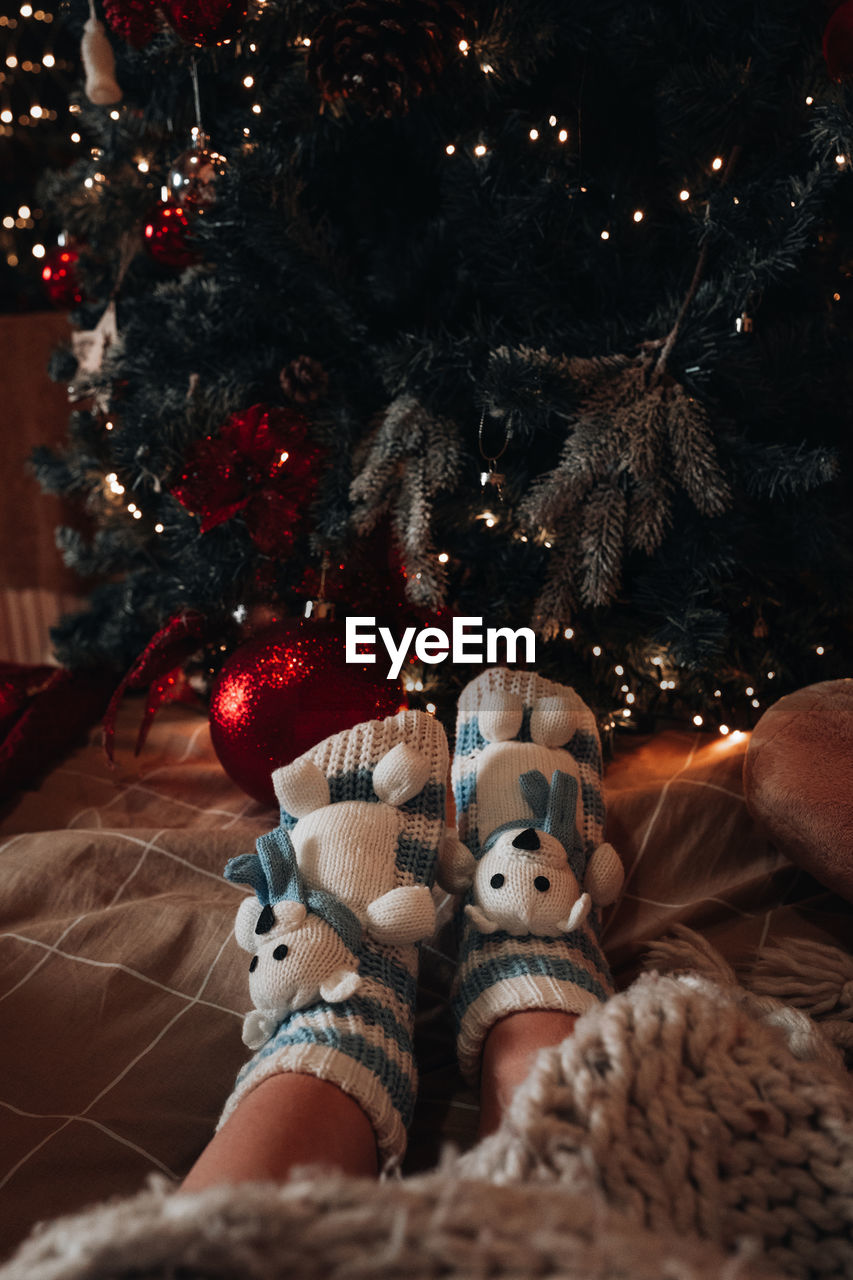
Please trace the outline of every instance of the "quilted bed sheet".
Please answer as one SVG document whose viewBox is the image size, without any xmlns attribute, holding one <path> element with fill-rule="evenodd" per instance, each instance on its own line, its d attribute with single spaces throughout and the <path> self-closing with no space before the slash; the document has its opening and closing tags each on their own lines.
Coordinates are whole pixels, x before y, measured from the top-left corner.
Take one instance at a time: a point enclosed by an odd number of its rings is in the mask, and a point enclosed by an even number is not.
<svg viewBox="0 0 853 1280">
<path fill-rule="evenodd" d="M 172 706 L 160 715 L 140 759 L 131 752 L 140 709 L 131 701 L 120 714 L 115 769 L 104 760 L 98 731 L 45 780 L 0 811 L 0 1253 L 3 1258 L 36 1222 L 139 1188 L 152 1171 L 180 1180 L 205 1144 L 245 1055 L 239 1032 L 248 1003 L 245 962 L 231 935 L 241 890 L 220 875 L 227 858 L 249 850 L 277 816 L 240 792 L 217 764 L 203 712 Z M 607 772 L 608 836 L 626 863 L 625 891 L 605 916 L 604 939 L 620 987 L 628 984 L 642 966 L 644 946 L 680 921 L 700 930 L 728 959 L 750 963 L 768 942 L 798 935 L 849 946 L 852 907 L 797 869 L 763 839 L 747 813 L 740 782 L 746 740 L 709 740 L 706 735 L 667 730 L 649 739 L 620 740 Z M 443 928 L 423 950 L 417 1041 L 422 1087 L 405 1170 L 429 1168 L 447 1142 L 463 1148 L 474 1140 L 478 1102 L 456 1072 L 447 997 L 453 965 L 447 924 L 454 904 L 437 890 Z"/>
</svg>

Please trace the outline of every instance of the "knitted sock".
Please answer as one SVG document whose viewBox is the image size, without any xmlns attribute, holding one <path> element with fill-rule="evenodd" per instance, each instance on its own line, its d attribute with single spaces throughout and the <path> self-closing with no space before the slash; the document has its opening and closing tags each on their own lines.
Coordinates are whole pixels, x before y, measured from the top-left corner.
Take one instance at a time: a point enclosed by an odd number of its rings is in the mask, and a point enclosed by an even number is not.
<svg viewBox="0 0 853 1280">
<path fill-rule="evenodd" d="M 257 1007 L 245 1018 L 244 1039 L 257 1053 L 241 1071 L 219 1123 L 224 1123 L 242 1098 L 269 1076 L 282 1072 L 310 1074 L 332 1082 L 358 1102 L 374 1126 L 382 1165 L 388 1166 L 403 1156 L 416 1088 L 412 1041 L 418 953 L 416 944 L 435 930 L 435 911 L 431 890 L 438 850 L 444 830 L 448 750 L 444 731 L 434 717 L 408 710 L 385 720 L 365 723 L 329 738 L 272 776 L 281 807 L 281 826 L 257 842 L 258 853 L 231 860 L 225 873 L 230 879 L 251 884 L 256 892 L 239 907 L 236 932 L 239 945 L 254 953 L 250 968 L 250 992 Z"/>
<path fill-rule="evenodd" d="M 600 741 L 593 715 L 573 690 L 524 671 L 489 669 L 467 685 L 460 696 L 452 774 L 460 839 L 465 845 L 445 848 L 438 877 L 447 890 L 463 893 L 459 963 L 452 999 L 457 1024 L 459 1065 L 467 1079 L 476 1081 L 483 1042 L 493 1024 L 511 1012 L 539 1009 L 581 1013 L 614 992 L 610 972 L 600 948 L 600 907 L 616 899 L 624 874 L 613 847 L 601 843 L 604 818 Z"/>
</svg>

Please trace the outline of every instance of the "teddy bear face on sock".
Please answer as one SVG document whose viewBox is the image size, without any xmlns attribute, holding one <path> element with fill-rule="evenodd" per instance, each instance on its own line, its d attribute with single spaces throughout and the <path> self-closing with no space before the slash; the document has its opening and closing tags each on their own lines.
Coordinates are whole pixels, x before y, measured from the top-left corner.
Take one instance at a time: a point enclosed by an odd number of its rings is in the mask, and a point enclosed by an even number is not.
<svg viewBox="0 0 853 1280">
<path fill-rule="evenodd" d="M 376 940 L 403 945 L 429 938 L 435 927 L 435 909 L 428 886 L 398 884 L 396 849 L 405 823 L 399 808 L 422 792 L 430 778 L 430 758 L 404 742 L 384 754 L 373 770 L 371 786 L 377 800 L 350 799 L 332 803 L 329 782 L 324 773 L 307 757 L 274 772 L 273 783 L 283 811 L 297 822 L 289 829 L 299 869 L 308 888 L 335 894 Z"/>
<path fill-rule="evenodd" d="M 577 878 L 569 865 L 564 845 L 554 837 L 533 827 L 503 831 L 478 862 L 473 881 L 474 905 L 467 908 L 467 913 L 481 931 L 487 933 L 503 930 L 515 936 L 554 936 L 577 928 L 589 912 L 591 905 L 590 895 L 582 893 Z"/>
</svg>

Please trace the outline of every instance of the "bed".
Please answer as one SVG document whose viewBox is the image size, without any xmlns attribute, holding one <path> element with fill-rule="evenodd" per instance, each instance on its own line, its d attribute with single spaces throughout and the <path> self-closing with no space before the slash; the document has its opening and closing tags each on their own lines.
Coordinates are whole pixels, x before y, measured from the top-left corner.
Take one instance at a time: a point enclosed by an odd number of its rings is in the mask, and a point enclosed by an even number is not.
<svg viewBox="0 0 853 1280">
<path fill-rule="evenodd" d="M 180 1180 L 208 1139 L 245 1053 L 239 1034 L 248 1005 L 245 964 L 230 931 L 241 890 L 221 878 L 223 864 L 276 822 L 276 815 L 248 798 L 225 775 L 214 756 L 204 712 L 176 704 L 160 713 L 141 758 L 131 751 L 141 709 L 130 699 L 119 714 L 115 769 L 104 758 L 97 729 L 33 790 L 20 793 L 0 809 L 0 1257 L 5 1257 L 36 1222 L 139 1188 L 152 1171 Z M 644 946 L 679 921 L 700 930 L 728 959 L 750 965 L 768 943 L 798 936 L 849 946 L 852 907 L 784 859 L 756 830 L 744 803 L 740 776 L 747 742 L 672 729 L 647 737 L 620 737 L 607 771 L 608 835 L 627 866 L 624 892 L 605 916 L 604 941 L 620 988 L 641 968 Z M 423 953 L 416 1041 L 421 1074 L 419 1102 L 404 1172 L 431 1167 L 445 1142 L 464 1148 L 473 1143 L 478 1103 L 456 1071 L 447 995 L 452 963 L 448 923 L 453 903 L 437 890 L 441 928 Z"/>
</svg>

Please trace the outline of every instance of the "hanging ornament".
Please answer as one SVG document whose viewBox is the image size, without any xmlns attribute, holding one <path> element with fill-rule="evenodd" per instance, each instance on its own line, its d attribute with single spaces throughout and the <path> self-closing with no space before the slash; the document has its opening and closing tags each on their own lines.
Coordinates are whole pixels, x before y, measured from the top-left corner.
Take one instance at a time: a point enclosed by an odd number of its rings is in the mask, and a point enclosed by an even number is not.
<svg viewBox="0 0 853 1280">
<path fill-rule="evenodd" d="M 368 115 L 389 117 L 407 112 L 412 100 L 434 87 L 449 55 L 456 48 L 464 30 L 464 12 L 457 0 L 355 0 L 341 9 L 327 14 L 312 34 L 307 61 L 307 73 L 324 100 L 334 106 L 344 99 L 360 104 Z"/>
<path fill-rule="evenodd" d="M 169 202 L 180 206 L 188 213 L 201 213 L 216 202 L 216 182 L 224 173 L 227 167 L 227 158 L 209 147 L 207 137 L 201 128 L 197 125 L 191 130 L 191 146 L 177 158 L 168 176 L 167 187 Z"/>
<path fill-rule="evenodd" d="M 181 206 L 164 199 L 159 204 L 144 227 L 143 237 L 146 248 L 154 260 L 165 267 L 183 268 L 200 261 L 200 257 L 189 244 L 190 226 L 190 217 Z"/>
<path fill-rule="evenodd" d="M 754 328 L 754 322 L 752 317 L 744 310 L 735 320 L 735 330 L 737 334 L 742 335 L 752 333 Z"/>
<path fill-rule="evenodd" d="M 112 105 L 122 100 L 122 91 L 116 80 L 114 54 L 103 24 L 95 15 L 94 0 L 90 0 L 89 16 L 84 26 L 81 47 L 81 56 L 85 73 L 85 92 L 90 102 L 96 105 Z"/>
<path fill-rule="evenodd" d="M 85 300 L 78 272 L 79 254 L 74 246 L 61 234 L 58 245 L 45 253 L 41 274 L 47 295 L 52 304 L 60 309 L 74 308 Z"/>
<path fill-rule="evenodd" d="M 199 48 L 211 45 L 219 45 L 234 37 L 240 29 L 247 15 L 248 5 L 244 0 L 163 0 L 162 8 L 169 23 L 183 40 Z"/>
<path fill-rule="evenodd" d="M 296 410 L 258 404 L 243 412 L 232 415 L 217 437 L 207 437 L 190 446 L 180 479 L 170 492 L 185 508 L 201 516 L 201 534 L 240 514 L 258 550 L 271 555 L 287 555 L 304 523 L 316 490 L 323 451 L 309 439 L 310 421 Z"/>
<path fill-rule="evenodd" d="M 512 427 L 508 426 L 506 415 L 501 425 L 502 440 L 496 444 L 489 443 L 487 448 L 485 428 L 486 411 L 484 407 L 481 413 L 478 434 L 478 443 L 481 456 L 487 464 L 488 470 L 480 472 L 481 487 L 485 489 L 490 486 L 494 489 L 499 502 L 503 500 L 503 488 L 506 478 L 505 474 L 497 469 L 497 462 L 505 453 L 512 435 Z"/>
<path fill-rule="evenodd" d="M 226 661 L 213 686 L 210 704 L 210 732 L 214 749 L 227 774 L 249 795 L 272 808 L 276 802 L 271 780 L 273 770 L 288 763 L 326 737 L 361 722 L 394 714 L 406 702 L 397 683 L 385 679 L 381 664 L 349 664 L 345 661 L 344 622 L 285 620 L 243 643 Z"/>
<path fill-rule="evenodd" d="M 162 25 L 162 16 L 157 5 L 148 0 L 102 0 L 103 13 L 107 23 L 113 32 L 135 48 L 142 48 L 148 44 Z"/>
<path fill-rule="evenodd" d="M 824 31 L 823 42 L 823 53 L 830 76 L 838 82 L 853 78 L 853 0 L 845 0 L 831 15 Z"/>
<path fill-rule="evenodd" d="M 329 378 L 320 362 L 306 355 L 299 355 L 280 371 L 280 382 L 284 395 L 295 403 L 302 404 L 314 403 L 324 397 L 328 389 Z"/>
</svg>

